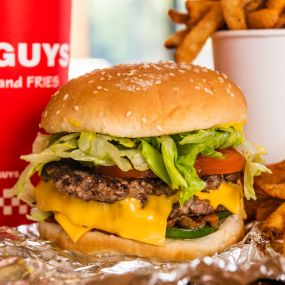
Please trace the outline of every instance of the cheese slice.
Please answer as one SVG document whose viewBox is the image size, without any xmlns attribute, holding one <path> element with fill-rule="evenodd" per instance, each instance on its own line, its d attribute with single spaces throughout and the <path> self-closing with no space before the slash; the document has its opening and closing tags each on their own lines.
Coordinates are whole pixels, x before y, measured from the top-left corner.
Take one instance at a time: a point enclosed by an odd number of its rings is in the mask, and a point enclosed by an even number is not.
<svg viewBox="0 0 285 285">
<path fill-rule="evenodd" d="M 80 237 L 92 229 L 92 227 L 88 227 L 78 226 L 70 222 L 70 220 L 64 215 L 60 213 L 55 213 L 54 216 L 55 220 L 61 225 L 63 229 L 74 242 L 75 242 L 80 239 Z"/>
<path fill-rule="evenodd" d="M 92 229 L 97 229 L 116 234 L 122 237 L 156 245 L 160 245 L 164 243 L 167 223 L 167 219 L 171 211 L 173 203 L 177 202 L 177 194 L 169 197 L 164 195 L 158 196 L 149 196 L 148 201 L 144 208 L 141 208 L 139 200 L 132 198 L 128 198 L 111 204 L 94 201 L 86 201 L 63 194 L 57 191 L 54 187 L 52 183 L 42 183 L 36 187 L 35 196 L 38 208 L 44 211 L 53 211 L 55 214 L 55 218 L 72 240 L 75 242 L 83 235 Z M 221 204 L 234 214 L 244 214 L 242 194 L 242 187 L 240 184 L 222 183 L 218 189 L 207 192 L 200 192 L 195 195 L 202 199 L 207 199 L 213 208 L 217 208 Z"/>
<path fill-rule="evenodd" d="M 168 197 L 164 195 L 158 196 L 149 196 L 147 204 L 142 208 L 139 200 L 132 198 L 128 198 L 111 204 L 94 201 L 86 201 L 63 194 L 57 191 L 51 183 L 42 183 L 36 188 L 35 193 L 38 208 L 44 211 L 51 211 L 55 212 L 55 218 L 58 222 L 69 235 L 72 240 L 76 241 L 86 232 L 91 229 L 97 229 L 116 234 L 122 237 L 156 245 L 162 244 L 165 240 L 165 235 L 167 222 L 167 218 L 170 213 L 173 204 L 177 199 L 176 195 Z"/>
<path fill-rule="evenodd" d="M 244 124 L 242 123 L 226 123 L 228 124 L 222 124 L 217 126 L 219 127 L 226 128 L 233 127 L 237 130 L 243 132 L 243 130 Z"/>
<path fill-rule="evenodd" d="M 210 204 L 214 209 L 218 207 L 220 205 L 222 205 L 233 214 L 239 214 L 241 210 L 241 185 L 238 184 L 222 183 L 219 188 L 220 189 L 214 190 L 212 190 L 208 192 L 200 192 L 195 194 L 199 199 L 204 200 L 209 200 Z"/>
</svg>

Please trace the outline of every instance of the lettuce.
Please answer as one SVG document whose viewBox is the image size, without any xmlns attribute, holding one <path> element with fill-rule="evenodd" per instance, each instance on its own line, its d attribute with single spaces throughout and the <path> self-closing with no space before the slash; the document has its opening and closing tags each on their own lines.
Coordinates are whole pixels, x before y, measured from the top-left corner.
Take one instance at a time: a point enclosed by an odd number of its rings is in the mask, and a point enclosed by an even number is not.
<svg viewBox="0 0 285 285">
<path fill-rule="evenodd" d="M 150 169 L 159 177 L 166 183 L 171 186 L 171 180 L 167 171 L 164 163 L 162 154 L 152 145 L 146 140 L 142 139 L 142 153 L 146 160 Z"/>
<path fill-rule="evenodd" d="M 37 208 L 32 208 L 31 211 L 30 215 L 27 215 L 27 217 L 28 219 L 36 222 L 40 222 L 44 221 L 50 216 L 51 216 L 52 213 L 50 212 L 46 212 L 41 210 Z"/>
<path fill-rule="evenodd" d="M 260 174 L 261 172 L 268 171 L 261 161 L 262 150 L 244 142 L 243 132 L 231 127 L 225 128 L 221 127 L 206 129 L 172 135 L 166 135 L 158 137 L 138 138 L 121 138 L 89 132 L 85 131 L 81 133 L 60 133 L 52 135 L 45 135 L 39 134 L 34 144 L 33 153 L 29 155 L 22 156 L 21 158 L 31 163 L 21 175 L 17 183 L 13 188 L 16 194 L 32 203 L 31 195 L 33 187 L 30 180 L 34 173 L 40 172 L 46 163 L 59 160 L 63 158 L 68 158 L 83 162 L 92 163 L 99 166 L 111 166 L 116 165 L 123 171 L 127 171 L 134 168 L 140 171 L 150 169 L 174 190 L 179 190 L 180 196 L 180 203 L 183 204 L 194 195 L 205 187 L 205 182 L 198 176 L 194 166 L 196 159 L 199 154 L 210 157 L 223 159 L 223 154 L 216 150 L 218 149 L 230 147 L 237 147 L 245 156 L 247 161 L 245 171 L 245 194 L 246 198 L 255 198 L 253 187 L 253 177 Z"/>
<path fill-rule="evenodd" d="M 256 199 L 255 191 L 254 190 L 253 186 L 254 182 L 254 178 L 255 176 L 259 176 L 262 172 L 271 173 L 271 170 L 266 167 L 263 163 L 262 156 L 266 154 L 266 152 L 264 148 L 255 144 L 249 142 L 245 142 L 236 148 L 239 152 L 243 154 L 246 160 L 246 164 L 244 172 L 244 194 L 246 199 L 248 200 L 252 198 L 252 199 Z"/>
</svg>

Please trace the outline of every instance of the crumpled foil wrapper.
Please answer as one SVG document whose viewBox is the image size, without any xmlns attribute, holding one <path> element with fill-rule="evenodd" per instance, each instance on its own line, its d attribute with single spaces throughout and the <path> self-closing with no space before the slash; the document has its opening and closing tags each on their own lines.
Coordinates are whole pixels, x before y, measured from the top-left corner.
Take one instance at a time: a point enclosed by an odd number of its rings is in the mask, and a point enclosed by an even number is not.
<svg viewBox="0 0 285 285">
<path fill-rule="evenodd" d="M 99 255 L 85 256 L 78 253 L 60 249 L 47 241 L 39 240 L 36 224 L 20 226 L 18 228 L 0 227 L 0 284 L 13 284 L 17 285 L 32 284 L 106 284 L 136 284 L 140 285 L 169 284 L 185 285 L 216 284 L 242 285 L 247 284 L 282 284 L 285 280 L 285 258 L 277 250 L 283 247 L 281 241 L 273 246 L 263 239 L 256 223 L 248 225 L 248 233 L 243 241 L 212 257 L 206 257 L 183 263 L 164 263 L 128 256 L 121 256 Z"/>
</svg>

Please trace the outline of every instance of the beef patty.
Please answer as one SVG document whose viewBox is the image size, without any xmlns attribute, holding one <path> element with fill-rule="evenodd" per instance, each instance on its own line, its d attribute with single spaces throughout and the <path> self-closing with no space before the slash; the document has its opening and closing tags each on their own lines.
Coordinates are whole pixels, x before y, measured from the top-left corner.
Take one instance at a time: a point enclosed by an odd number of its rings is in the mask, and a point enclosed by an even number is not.
<svg viewBox="0 0 285 285">
<path fill-rule="evenodd" d="M 88 165 L 84 165 L 73 160 L 65 159 L 55 162 L 51 162 L 45 165 L 41 174 L 42 178 L 45 182 L 52 181 L 58 191 L 87 201 L 92 200 L 103 202 L 112 203 L 123 199 L 127 197 L 131 197 L 140 200 L 142 207 L 146 203 L 148 195 L 154 195 L 158 196 L 163 194 L 172 195 L 175 193 L 168 185 L 158 178 L 116 178 L 96 173 L 96 168 Z M 220 205 L 217 209 L 213 209 L 208 200 L 200 200 L 198 197 L 194 196 L 182 206 L 178 203 L 174 204 L 172 211 L 168 218 L 168 226 L 177 226 L 189 228 L 203 224 L 207 221 L 217 221 L 210 215 L 226 209 Z M 240 178 L 240 173 L 234 173 L 225 175 L 213 175 L 201 177 L 206 183 L 206 188 L 202 191 L 215 191 L 223 181 L 236 183 Z M 201 222 L 201 215 L 203 218 Z"/>
</svg>

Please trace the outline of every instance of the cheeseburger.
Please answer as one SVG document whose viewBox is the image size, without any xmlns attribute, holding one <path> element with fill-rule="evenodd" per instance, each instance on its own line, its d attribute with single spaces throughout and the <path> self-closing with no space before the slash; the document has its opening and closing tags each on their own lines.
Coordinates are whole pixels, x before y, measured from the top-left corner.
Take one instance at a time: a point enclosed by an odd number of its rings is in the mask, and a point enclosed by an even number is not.
<svg viewBox="0 0 285 285">
<path fill-rule="evenodd" d="M 54 94 L 42 115 L 41 126 L 46 134 L 38 134 L 33 147 L 33 153 L 21 157 L 30 163 L 22 174 L 14 188 L 16 194 L 33 207 L 29 217 L 39 222 L 40 237 L 54 242 L 63 248 L 90 254 L 106 252 L 119 253 L 170 261 L 182 261 L 219 252 L 241 239 L 244 232 L 243 220 L 245 216 L 242 197 L 255 198 L 253 187 L 253 177 L 268 169 L 261 162 L 262 149 L 244 140 L 243 127 L 247 120 L 245 99 L 240 90 L 225 74 L 188 64 L 179 64 L 172 62 L 150 63 L 152 64 L 121 65 L 94 71 L 70 81 Z M 37 172 L 41 180 L 35 187 L 30 180 Z"/>
</svg>

